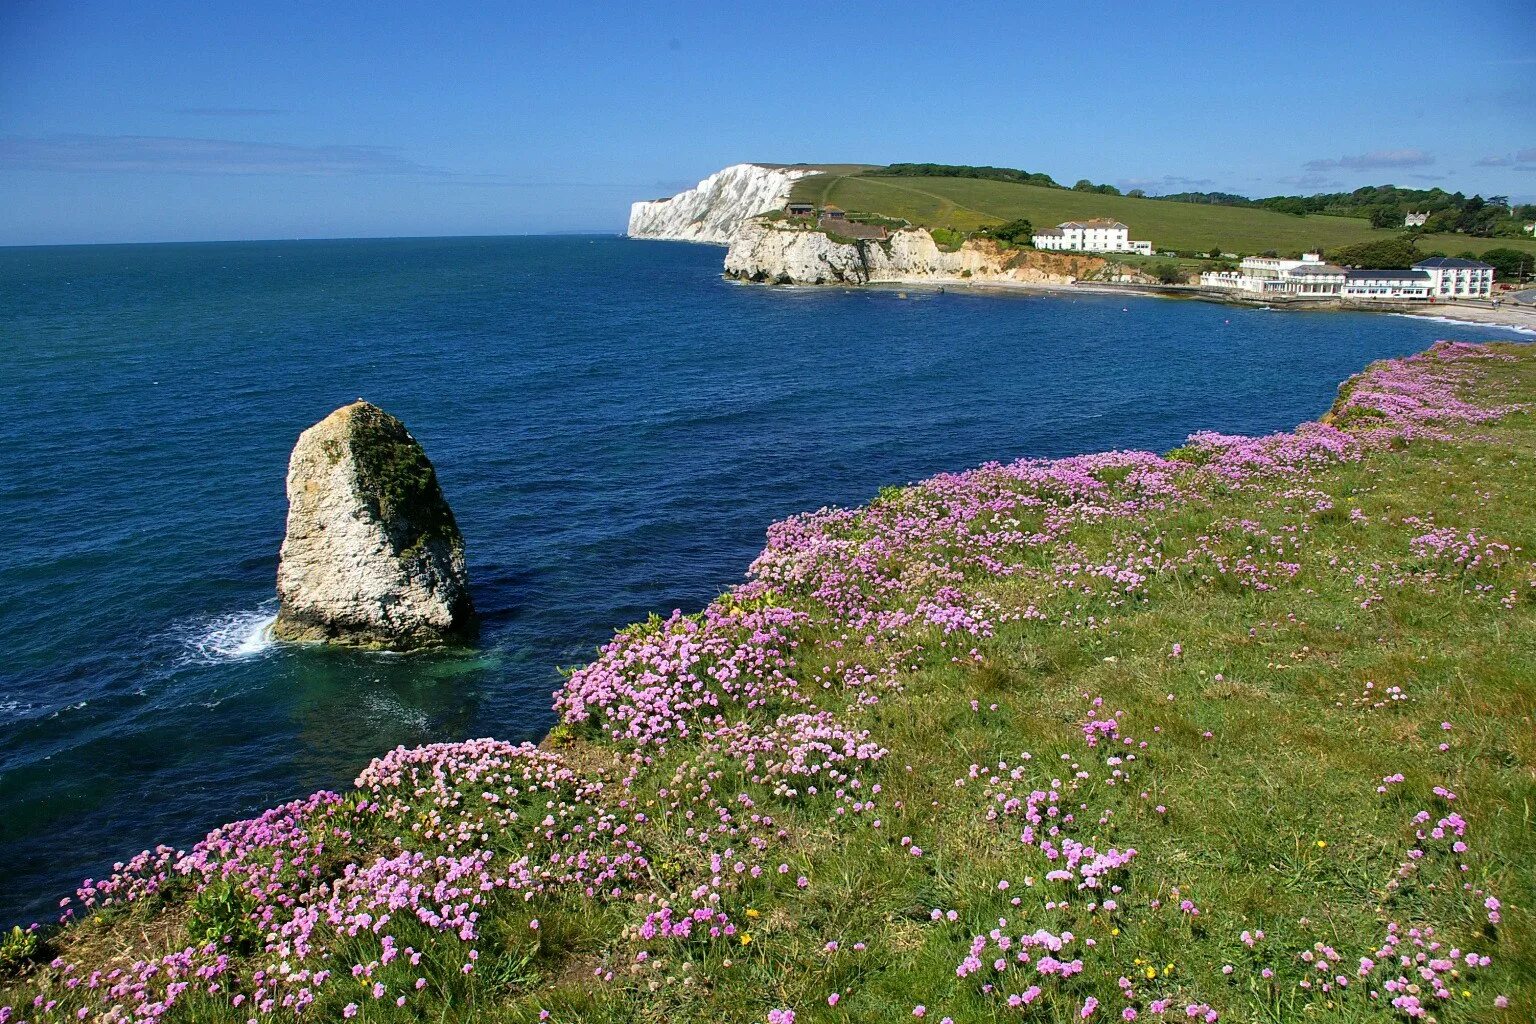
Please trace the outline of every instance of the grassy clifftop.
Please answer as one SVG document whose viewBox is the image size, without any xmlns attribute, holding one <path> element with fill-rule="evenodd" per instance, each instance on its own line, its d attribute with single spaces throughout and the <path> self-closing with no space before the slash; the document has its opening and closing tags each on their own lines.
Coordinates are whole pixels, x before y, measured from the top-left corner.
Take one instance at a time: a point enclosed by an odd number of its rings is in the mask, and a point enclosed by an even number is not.
<svg viewBox="0 0 1536 1024">
<path fill-rule="evenodd" d="M 1327 422 L 1258 440 L 1201 433 L 1170 455 L 1115 453 L 989 466 L 887 491 L 866 509 L 825 510 L 776 524 L 748 582 L 696 614 L 632 626 L 571 677 L 557 701 L 564 723 L 542 750 L 482 740 L 392 752 L 364 770 L 353 793 L 319 794 L 217 832 L 192 853 L 149 852 L 69 903 L 69 926 L 11 939 L 0 970 L 0 1020 L 343 1020 L 783 1022 L 922 1021 L 1527 1021 L 1536 1011 L 1535 828 L 1536 502 L 1535 354 L 1526 346 L 1445 346 L 1375 367 L 1346 387 Z"/>
<path fill-rule="evenodd" d="M 1158 249 L 1210 251 L 1216 245 L 1228 252 L 1257 252 L 1272 248 L 1282 251 L 1333 247 L 1394 237 L 1397 231 L 1373 228 L 1360 218 L 1317 216 L 1298 217 L 1265 209 L 1189 204 L 1156 199 L 1105 195 L 1009 182 L 969 178 L 868 176 L 855 170 L 819 174 L 797 182 L 790 198 L 908 220 L 917 225 L 967 231 L 1020 218 L 1028 219 L 1039 229 L 1067 220 L 1109 216 L 1130 224 L 1132 238 L 1150 239 Z M 1419 244 L 1422 251 L 1443 250 L 1454 253 L 1500 247 L 1536 251 L 1536 243 L 1528 239 L 1490 238 L 1443 234 L 1423 236 Z"/>
</svg>

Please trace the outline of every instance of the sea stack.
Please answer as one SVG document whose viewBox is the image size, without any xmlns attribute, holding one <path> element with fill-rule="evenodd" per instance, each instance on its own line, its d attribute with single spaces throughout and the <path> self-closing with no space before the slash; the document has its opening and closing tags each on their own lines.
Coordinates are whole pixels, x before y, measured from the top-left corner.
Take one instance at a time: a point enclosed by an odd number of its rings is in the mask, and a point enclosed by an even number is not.
<svg viewBox="0 0 1536 1024">
<path fill-rule="evenodd" d="M 361 399 L 334 412 L 301 434 L 291 456 L 287 478 L 289 512 L 277 575 L 280 610 L 272 633 L 278 640 L 337 644 L 395 650 L 409 650 L 464 642 L 473 632 L 474 615 L 467 583 L 463 539 L 427 455 L 400 420 Z"/>
</svg>

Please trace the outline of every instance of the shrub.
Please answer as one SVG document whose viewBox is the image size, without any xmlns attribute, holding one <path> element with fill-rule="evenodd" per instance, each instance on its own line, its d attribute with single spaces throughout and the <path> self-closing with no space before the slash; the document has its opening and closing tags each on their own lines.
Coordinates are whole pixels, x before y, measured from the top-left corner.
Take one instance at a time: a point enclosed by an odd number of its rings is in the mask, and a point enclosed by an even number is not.
<svg viewBox="0 0 1536 1024">
<path fill-rule="evenodd" d="M 15 926 L 0 939 L 0 975 L 13 974 L 36 957 L 38 946 L 38 940 L 35 933 Z"/>
<path fill-rule="evenodd" d="M 937 227 L 931 229 L 930 233 L 936 243 L 942 250 L 949 251 L 957 250 L 964 242 L 967 236 L 962 232 L 948 228 Z"/>
<path fill-rule="evenodd" d="M 1409 267 L 1421 257 L 1410 239 L 1394 238 L 1337 247 L 1329 252 L 1330 259 L 1342 265 L 1371 269 L 1383 269 Z"/>
<path fill-rule="evenodd" d="M 1536 258 L 1531 254 L 1514 249 L 1501 247 L 1487 250 L 1479 258 L 1493 267 L 1497 278 L 1522 280 L 1536 272 Z"/>
<path fill-rule="evenodd" d="M 199 945 L 214 943 L 233 952 L 248 953 L 260 948 L 261 931 L 251 917 L 254 908 L 250 899 L 244 891 L 228 880 L 222 879 L 201 890 L 193 901 L 187 927 L 189 939 Z"/>
<path fill-rule="evenodd" d="M 1031 222 L 1023 217 L 1002 224 L 986 228 L 984 232 L 987 236 L 1006 243 L 1020 245 L 1029 243 L 1034 233 Z"/>
</svg>

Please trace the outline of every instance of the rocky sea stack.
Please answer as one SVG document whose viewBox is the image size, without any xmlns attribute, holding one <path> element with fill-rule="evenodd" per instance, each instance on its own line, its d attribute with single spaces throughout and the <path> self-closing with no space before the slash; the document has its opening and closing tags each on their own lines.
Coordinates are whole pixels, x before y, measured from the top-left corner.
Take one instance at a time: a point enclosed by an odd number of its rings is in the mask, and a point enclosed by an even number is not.
<svg viewBox="0 0 1536 1024">
<path fill-rule="evenodd" d="M 473 632 L 474 615 L 467 583 L 463 539 L 427 455 L 400 420 L 362 400 L 339 409 L 302 433 L 292 453 L 287 479 L 288 521 L 276 578 L 281 607 L 272 634 L 280 640 L 408 650 L 465 642 Z"/>
</svg>

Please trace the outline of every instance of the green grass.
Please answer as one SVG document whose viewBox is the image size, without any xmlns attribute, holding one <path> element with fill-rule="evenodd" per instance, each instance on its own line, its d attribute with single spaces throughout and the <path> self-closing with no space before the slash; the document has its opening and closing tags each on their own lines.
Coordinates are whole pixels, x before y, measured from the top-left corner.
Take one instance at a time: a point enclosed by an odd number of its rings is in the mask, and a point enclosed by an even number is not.
<svg viewBox="0 0 1536 1024">
<path fill-rule="evenodd" d="M 1179 203 L 1147 198 L 1111 196 L 980 179 L 885 177 L 840 172 L 823 174 L 796 182 L 791 199 L 906 219 L 917 225 L 966 231 L 1023 217 L 1042 229 L 1073 218 L 1112 217 L 1128 224 L 1133 239 L 1149 239 L 1156 249 L 1198 250 L 1205 252 L 1218 245 L 1226 252 L 1250 254 L 1272 249 L 1283 252 L 1332 247 L 1396 236 L 1393 229 L 1374 229 L 1364 219 L 1318 216 L 1298 217 L 1262 209 Z M 1536 240 L 1506 238 L 1488 239 L 1459 235 L 1428 235 L 1419 240 L 1421 252 L 1441 250 L 1453 255 L 1503 246 L 1536 253 Z"/>
<path fill-rule="evenodd" d="M 1340 949 L 1342 974 L 1381 942 L 1388 919 L 1435 927 L 1440 941 L 1494 958 L 1432 1011 L 1441 1024 L 1513 1024 L 1536 1017 L 1536 501 L 1536 416 L 1525 410 L 1440 440 L 1418 440 L 1256 490 L 1217 491 L 1136 523 L 1080 524 L 1069 537 L 1085 564 L 1146 544 L 1173 559 L 1209 538 L 1227 557 L 1300 567 L 1265 591 L 1239 585 L 1205 561 L 1152 577 L 1146 592 L 1128 599 L 1107 590 L 1000 627 L 972 660 L 938 643 L 916 657 L 860 723 L 890 752 L 878 771 L 880 823 L 836 818 L 831 793 L 789 801 L 756 795 L 786 839 L 770 853 L 812 884 L 770 877 L 742 888 L 732 913 L 749 923 L 752 943 L 654 942 L 643 965 L 623 932 L 646 908 L 566 897 L 531 910 L 513 898 L 490 898 L 477 972 L 463 976 L 455 940 L 420 929 L 402 936 L 425 954 L 421 966 L 384 965 L 375 976 L 401 992 L 422 976 L 428 999 L 398 1010 L 345 977 L 328 988 L 306 1019 L 335 1020 L 346 1003 L 361 1002 L 360 1021 L 534 1022 L 546 1009 L 554 1022 L 763 1023 L 770 1008 L 795 1007 L 797 1024 L 911 1020 L 916 1003 L 928 1006 L 927 1023 L 1074 1019 L 1067 999 L 1023 1016 L 954 974 L 971 938 L 1008 917 L 1012 934 L 1042 927 L 1098 937 L 1090 968 L 1063 991 L 1104 1000 L 1096 1021 L 1119 1020 L 1116 977 L 1131 978 L 1142 998 L 1167 997 L 1213 1005 L 1224 1022 L 1394 1024 L 1400 1016 L 1356 990 L 1307 997 L 1298 982 L 1323 976 L 1297 955 L 1317 943 Z M 990 823 L 984 779 L 956 787 L 971 765 L 994 766 L 1026 767 L 1020 788 L 1074 786 L 1091 842 L 1139 851 L 1115 916 L 1088 907 L 1106 892 L 1073 894 L 1072 906 L 1050 909 L 1030 882 L 1052 866 L 1017 840 L 1019 822 Z M 655 815 L 679 793 L 750 791 L 739 766 L 682 744 L 641 774 L 629 798 Z M 1513 548 L 1507 563 L 1457 576 L 1423 574 L 1408 547 L 1430 522 L 1499 539 Z M 1461 812 L 1471 823 L 1465 873 L 1450 860 L 1430 860 L 1404 882 L 1397 879 L 1418 809 Z M 1107 785 L 1103 756 L 1083 746 L 1086 693 L 1103 697 L 1102 714 L 1126 708 L 1125 733 L 1147 742 L 1120 785 Z M 707 816 L 656 822 L 645 840 L 658 886 L 687 888 L 680 872 Z M 1503 345 L 1514 361 L 1477 365 L 1476 399 L 1536 401 L 1536 350 Z M 142 907 L 82 925 L 80 942 L 132 942 L 164 917 Z M 801 679 L 852 656 L 831 636 L 810 637 L 795 655 Z M 168 1019 L 233 1024 L 248 1015 L 193 995 Z M 1040 581 L 1021 575 L 993 583 L 991 595 L 1008 608 L 1039 600 Z M 1504 901 L 1504 920 L 1495 928 L 1461 884 L 1490 889 Z M 579 738 L 561 745 L 587 764 L 610 757 L 603 744 Z M 359 962 L 378 954 L 368 935 L 342 940 Z M 193 915 L 192 931 L 228 918 L 217 902 Z M 0 1005 L 31 990 L 0 979 Z M 929 921 L 933 907 L 956 909 L 956 924 Z M 1408 699 L 1373 706 L 1389 687 L 1401 687 Z M 1408 780 L 1381 795 L 1377 783 L 1398 771 Z M 905 490 L 893 487 L 876 500 L 900 506 Z M 1246 929 L 1266 934 L 1252 950 L 1238 939 Z M 909 835 L 926 856 L 910 857 L 900 838 Z M 1201 909 L 1194 918 L 1176 909 L 1186 897 Z M 1111 487 L 1130 487 L 1122 471 L 1105 477 Z M 1492 1009 L 1499 993 L 1514 1000 L 1506 1012 Z"/>
</svg>

